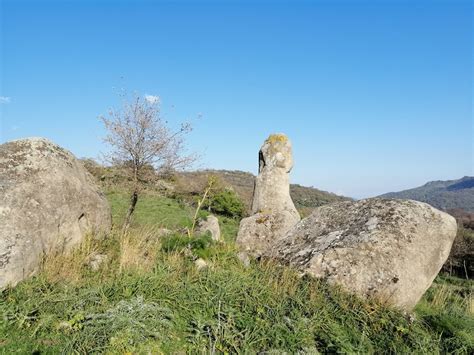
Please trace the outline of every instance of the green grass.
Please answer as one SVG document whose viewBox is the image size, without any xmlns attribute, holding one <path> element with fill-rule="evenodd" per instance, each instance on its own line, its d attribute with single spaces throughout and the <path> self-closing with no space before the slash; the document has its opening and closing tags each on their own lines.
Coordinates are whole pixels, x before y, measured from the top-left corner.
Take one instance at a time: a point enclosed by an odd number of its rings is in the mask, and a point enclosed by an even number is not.
<svg viewBox="0 0 474 355">
<path fill-rule="evenodd" d="M 132 227 L 138 228 L 149 226 L 157 226 L 172 229 L 179 229 L 187 227 L 191 227 L 194 209 L 181 203 L 176 200 L 154 194 L 142 194 L 139 198 L 132 221 Z M 113 222 L 115 226 L 121 226 L 129 205 L 129 197 L 125 192 L 116 190 L 109 190 L 106 194 L 111 206 Z M 239 225 L 239 220 L 225 216 L 219 216 L 219 220 L 222 236 L 225 241 L 230 242 L 234 241 L 238 231 Z M 204 217 L 210 214 L 206 211 L 201 211 L 200 217 Z"/>
<path fill-rule="evenodd" d="M 467 348 L 474 349 L 474 315 L 473 282 L 453 277 L 448 277 L 438 276 L 437 280 L 427 292 L 419 303 L 416 308 L 417 313 L 426 323 L 430 324 L 431 328 L 440 334 L 440 338 L 444 348 L 455 349 L 460 349 Z"/>
<path fill-rule="evenodd" d="M 89 239 L 70 256 L 47 259 L 42 273 L 2 292 L 0 298 L 0 353 L 7 353 L 194 353 L 252 353 L 261 352 L 312 353 L 320 352 L 365 353 L 449 353 L 470 354 L 473 350 L 472 282 L 451 278 L 439 278 L 420 303 L 412 316 L 373 302 L 364 302 L 321 281 L 299 277 L 293 270 L 268 263 L 253 262 L 247 269 L 239 262 L 233 242 L 239 221 L 219 216 L 225 243 L 196 242 L 175 234 L 167 239 L 158 240 L 143 225 L 157 225 L 171 228 L 187 226 L 194 211 L 166 198 L 149 195 L 140 200 L 130 235 L 124 240 L 115 232 L 107 240 L 99 241 Z M 91 252 L 108 252 L 109 259 L 98 272 L 93 272 L 84 265 L 84 260 Z M 126 208 L 126 195 L 110 192 L 108 196 L 111 202 L 116 224 Z M 210 266 L 198 271 L 193 260 L 198 256 L 204 256 Z"/>
<path fill-rule="evenodd" d="M 171 229 L 186 227 L 190 227 L 192 223 L 192 219 L 191 208 L 180 204 L 175 200 L 157 195 L 151 194 L 142 194 L 139 197 L 134 215 L 133 214 L 132 226 L 158 226 Z M 123 191 L 111 190 L 107 192 L 107 197 L 110 203 L 112 211 L 113 223 L 120 226 L 122 223 L 129 205 L 129 195 Z"/>
</svg>

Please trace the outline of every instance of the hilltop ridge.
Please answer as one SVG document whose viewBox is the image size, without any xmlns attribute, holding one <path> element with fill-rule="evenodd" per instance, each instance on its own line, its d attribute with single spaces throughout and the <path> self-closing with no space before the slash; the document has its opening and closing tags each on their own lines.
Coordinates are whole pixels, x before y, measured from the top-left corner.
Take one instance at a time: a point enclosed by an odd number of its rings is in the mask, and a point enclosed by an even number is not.
<svg viewBox="0 0 474 355">
<path fill-rule="evenodd" d="M 249 209 L 252 199 L 255 177 L 252 173 L 236 170 L 221 170 L 207 169 L 198 171 L 179 173 L 176 174 L 177 184 L 188 192 L 198 192 L 207 181 L 208 176 L 213 175 L 218 177 L 225 186 L 232 187 Z M 320 190 L 316 188 L 303 186 L 299 184 L 290 184 L 290 194 L 297 209 L 304 212 L 308 210 L 325 204 L 347 200 L 351 200 L 351 198 L 337 195 L 333 193 Z"/>
<path fill-rule="evenodd" d="M 474 177 L 466 176 L 456 180 L 439 181 L 432 181 L 418 187 L 397 192 L 390 192 L 379 196 L 381 197 L 390 198 L 411 199 L 427 203 L 436 208 L 447 211 L 447 210 L 460 209 L 469 212 L 474 212 Z"/>
</svg>

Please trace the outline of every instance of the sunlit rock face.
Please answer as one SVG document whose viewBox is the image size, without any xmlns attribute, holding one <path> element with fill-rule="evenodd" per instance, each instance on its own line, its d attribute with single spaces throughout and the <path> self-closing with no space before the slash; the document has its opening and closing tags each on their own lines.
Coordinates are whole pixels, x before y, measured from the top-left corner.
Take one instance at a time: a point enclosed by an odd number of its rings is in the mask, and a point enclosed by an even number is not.
<svg viewBox="0 0 474 355">
<path fill-rule="evenodd" d="M 105 197 L 94 182 L 93 178 L 70 152 L 43 138 L 30 138 L 8 142 L 0 145 L 0 288 L 13 285 L 36 272 L 43 257 L 48 253 L 66 251 L 81 242 L 89 232 L 98 236 L 106 233 L 111 228 L 111 212 Z"/>
<path fill-rule="evenodd" d="M 290 196 L 289 187 L 289 174 L 293 166 L 292 147 L 288 138 L 283 134 L 274 134 L 269 136 L 262 146 L 259 152 L 259 173 L 256 179 L 252 205 L 252 215 L 242 220 L 237 238 L 237 243 L 242 250 L 256 257 L 260 256 L 275 240 L 280 238 L 301 219 Z"/>
<path fill-rule="evenodd" d="M 363 297 L 373 297 L 406 310 L 412 309 L 429 287 L 448 257 L 457 231 L 457 224 L 453 217 L 424 203 L 408 200 L 367 199 L 355 202 L 350 201 L 327 205 L 318 208 L 308 217 L 302 220 L 283 237 L 277 241 L 271 250 L 266 252 L 265 256 L 299 269 L 302 273 L 327 280 Z"/>
</svg>

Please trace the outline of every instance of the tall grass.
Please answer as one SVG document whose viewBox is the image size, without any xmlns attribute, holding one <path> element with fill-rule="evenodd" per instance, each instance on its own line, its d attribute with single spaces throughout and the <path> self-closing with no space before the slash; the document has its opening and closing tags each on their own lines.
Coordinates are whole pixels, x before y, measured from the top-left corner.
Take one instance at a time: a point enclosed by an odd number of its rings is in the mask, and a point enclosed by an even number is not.
<svg viewBox="0 0 474 355">
<path fill-rule="evenodd" d="M 449 349 L 456 353 L 472 352 L 474 349 L 474 320 L 473 297 L 473 285 L 472 281 L 448 277 L 439 276 L 437 280 L 427 292 L 416 308 L 417 313 L 421 320 L 430 325 L 430 328 L 439 333 L 441 343 L 443 348 Z"/>
<path fill-rule="evenodd" d="M 136 223 L 126 236 L 114 232 L 106 239 L 87 238 L 82 245 L 69 255 L 56 255 L 45 259 L 42 270 L 37 276 L 23 282 L 14 288 L 2 291 L 0 298 L 0 353 L 31 353 L 37 351 L 47 353 L 286 353 L 342 352 L 347 353 L 451 353 L 468 354 L 473 352 L 472 284 L 452 278 L 440 278 L 428 292 L 413 314 L 406 314 L 372 301 L 363 301 L 321 281 L 299 276 L 294 270 L 266 262 L 253 262 L 245 268 L 236 256 L 237 251 L 232 241 L 239 223 L 235 220 L 219 218 L 226 231 L 226 243 L 213 243 L 206 239 L 196 242 L 177 232 L 167 237 L 159 237 L 158 228 L 164 224 L 153 225 L 150 220 L 163 220 L 161 215 L 136 216 L 146 223 Z M 88 261 L 96 254 L 107 254 L 108 258 L 93 272 Z M 198 257 L 204 257 L 210 266 L 200 271 L 193 262 Z M 150 199 L 147 203 L 165 206 L 169 202 Z M 169 219 L 181 218 L 191 212 L 182 207 L 180 214 Z M 170 211 L 177 207 L 171 204 Z"/>
</svg>

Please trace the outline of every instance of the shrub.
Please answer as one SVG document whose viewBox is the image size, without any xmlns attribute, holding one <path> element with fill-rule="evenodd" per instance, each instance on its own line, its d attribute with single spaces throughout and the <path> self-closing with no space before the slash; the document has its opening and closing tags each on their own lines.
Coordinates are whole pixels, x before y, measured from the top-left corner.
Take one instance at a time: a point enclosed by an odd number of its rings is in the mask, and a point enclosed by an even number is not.
<svg viewBox="0 0 474 355">
<path fill-rule="evenodd" d="M 450 253 L 450 255 L 443 267 L 443 271 L 448 274 L 469 279 L 473 278 L 474 272 L 474 231 L 466 228 L 460 225 Z"/>
<path fill-rule="evenodd" d="M 245 212 L 245 207 L 243 203 L 237 194 L 231 189 L 224 189 L 215 193 L 208 198 L 205 202 L 203 207 L 215 213 L 227 216 L 233 218 L 242 218 Z"/>
<path fill-rule="evenodd" d="M 171 320 L 172 318 L 171 310 L 165 307 L 160 306 L 154 302 L 146 302 L 142 296 L 138 296 L 129 300 L 121 300 L 113 307 L 102 312 L 90 314 L 85 316 L 76 316 L 70 321 L 65 323 L 61 330 L 68 333 L 81 330 L 81 337 L 75 337 L 68 350 L 79 349 L 85 352 L 101 351 L 105 348 L 111 348 L 115 351 L 126 352 L 136 349 L 144 342 L 150 339 L 156 340 L 162 338 L 162 334 L 172 326 Z"/>
<path fill-rule="evenodd" d="M 191 251 L 195 255 L 199 257 L 206 258 L 208 257 L 208 250 L 214 243 L 210 234 L 206 234 L 202 236 L 198 237 L 192 237 L 185 235 L 174 234 L 163 238 L 162 240 L 161 247 L 162 251 L 169 253 L 170 252 L 181 252 L 187 249 Z"/>
</svg>

